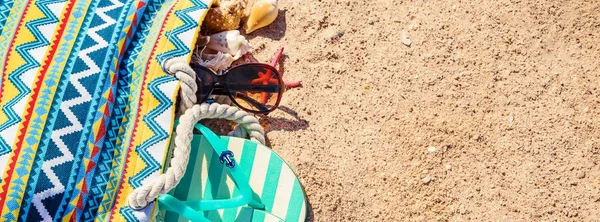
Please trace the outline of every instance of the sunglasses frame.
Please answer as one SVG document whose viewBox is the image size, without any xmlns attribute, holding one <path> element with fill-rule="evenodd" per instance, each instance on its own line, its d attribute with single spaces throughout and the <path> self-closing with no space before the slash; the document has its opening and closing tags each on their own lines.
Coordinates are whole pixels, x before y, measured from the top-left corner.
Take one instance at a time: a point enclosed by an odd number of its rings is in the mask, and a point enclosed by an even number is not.
<svg viewBox="0 0 600 222">
<path fill-rule="evenodd" d="M 213 80 L 210 86 L 210 91 L 203 96 L 197 93 L 198 103 L 202 103 L 208 100 L 211 95 L 224 95 L 228 96 L 231 101 L 238 107 L 243 110 L 248 112 L 258 114 L 262 114 L 266 115 L 278 108 L 280 102 L 283 94 L 285 91 L 285 85 L 281 75 L 277 69 L 267 64 L 259 63 L 247 63 L 238 65 L 225 70 L 220 75 L 216 73 L 212 70 L 207 67 L 197 64 L 191 64 L 191 68 L 196 72 L 196 80 L 198 84 L 199 88 L 198 92 L 200 92 L 201 88 L 204 87 L 201 81 L 200 74 L 195 70 L 200 69 L 210 74 Z M 228 83 L 229 71 L 241 68 L 248 66 L 254 67 L 259 66 L 269 71 L 275 72 L 279 83 L 279 90 L 276 102 L 269 110 L 263 111 L 249 109 L 242 106 L 237 102 L 235 98 L 233 93 L 229 90 Z"/>
</svg>

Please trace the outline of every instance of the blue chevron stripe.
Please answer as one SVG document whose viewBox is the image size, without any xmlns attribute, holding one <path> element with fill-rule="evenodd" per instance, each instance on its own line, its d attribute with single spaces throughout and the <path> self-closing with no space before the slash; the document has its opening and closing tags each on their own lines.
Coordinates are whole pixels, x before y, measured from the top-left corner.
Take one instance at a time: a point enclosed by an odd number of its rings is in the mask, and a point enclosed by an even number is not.
<svg viewBox="0 0 600 222">
<path fill-rule="evenodd" d="M 20 122 L 21 118 L 12 107 L 32 91 L 21 81 L 20 76 L 29 70 L 40 66 L 39 62 L 35 60 L 35 58 L 27 51 L 37 48 L 47 46 L 49 45 L 49 41 L 43 35 L 38 28 L 38 27 L 58 22 L 58 19 L 46 5 L 58 2 L 57 1 L 47 0 L 42 0 L 35 3 L 35 4 L 46 17 L 38 19 L 29 22 L 25 25 L 37 40 L 17 46 L 16 50 L 26 63 L 8 75 L 8 80 L 12 82 L 20 93 L 9 101 L 1 108 L 8 118 L 6 122 L 0 125 L 0 131 L 5 130 L 11 126 Z M 65 0 L 61 0 L 60 2 L 65 2 Z"/>
<path fill-rule="evenodd" d="M 155 7 L 148 6 L 148 10 L 144 13 L 144 20 L 150 22 L 142 24 L 140 32 L 144 33 L 139 42 L 135 47 L 140 50 L 138 55 L 132 56 L 127 62 L 128 66 L 127 73 L 133 73 L 130 84 L 130 91 L 131 93 L 127 99 L 129 101 L 138 101 L 142 79 L 146 70 L 146 63 L 154 47 L 154 43 L 158 37 L 162 23 L 169 9 L 169 7 L 175 0 L 168 0 L 162 3 L 157 1 Z M 137 106 L 136 102 L 127 102 L 127 107 L 123 115 L 123 119 L 115 145 L 115 151 L 111 171 L 111 176 L 107 184 L 111 184 L 111 187 L 107 187 L 105 193 L 106 195 L 100 204 L 100 209 L 109 209 L 106 211 L 98 212 L 97 218 L 106 218 L 116 201 L 116 195 L 122 181 L 121 176 L 125 166 L 125 158 L 129 150 L 129 146 L 131 137 L 131 129 L 133 126 L 137 110 Z M 153 8 L 160 8 L 155 15 L 151 13 Z M 157 21 L 161 22 L 157 24 L 151 24 Z"/>
<path fill-rule="evenodd" d="M 85 34 L 93 16 L 94 2 L 89 7 L 91 9 L 91 15 L 87 14 L 82 26 L 78 33 L 74 33 L 78 26 L 79 22 L 75 20 L 71 20 L 66 29 L 65 33 L 75 34 L 77 35 L 73 49 L 70 53 L 58 84 L 57 90 L 52 103 L 45 127 L 40 140 L 40 144 L 34 162 L 27 187 L 25 192 L 24 203 L 21 207 L 20 216 L 21 220 L 27 221 L 27 218 L 34 218 L 30 220 L 41 220 L 37 212 L 29 213 L 31 203 L 38 180 L 41 167 L 45 157 L 52 130 L 53 130 L 57 117 L 58 110 L 62 101 L 66 86 L 73 67 L 73 64 L 81 47 Z M 88 9 L 87 4 L 75 4 L 73 11 L 73 15 L 83 16 Z"/>
<path fill-rule="evenodd" d="M 169 133 L 163 130 L 156 121 L 155 118 L 168 109 L 173 105 L 170 97 L 162 93 L 158 87 L 158 86 L 175 80 L 173 76 L 163 76 L 152 81 L 148 86 L 149 92 L 160 102 L 159 106 L 154 109 L 142 118 L 146 124 L 155 135 L 143 142 L 140 146 L 136 148 L 136 151 L 144 162 L 146 163 L 146 167 L 135 175 L 129 180 L 132 187 L 136 188 L 141 186 L 141 181 L 154 172 L 160 170 L 161 164 L 155 160 L 147 150 L 148 148 L 157 143 L 168 138 Z"/>
<path fill-rule="evenodd" d="M 86 172 L 85 166 L 81 168 L 79 174 L 85 177 L 86 181 L 85 181 L 87 188 L 92 187 L 92 183 L 94 179 L 93 176 L 98 169 L 97 164 L 95 168 L 94 166 L 89 172 Z M 100 156 L 99 154 L 94 155 L 96 156 L 91 156 L 91 154 L 86 152 L 85 155 L 91 158 L 90 161 L 97 163 Z M 95 145 L 99 147 L 104 148 L 102 146 L 106 137 L 102 137 Z M 86 203 L 88 198 L 90 194 L 88 189 L 88 194 L 82 194 L 82 203 Z M 81 218 L 82 214 L 83 214 L 84 210 L 76 210 L 74 213 L 76 214 L 76 218 Z M 88 141 L 89 144 L 95 143 L 94 142 L 95 133 L 91 133 L 90 136 L 92 141 Z M 115 105 L 107 101 L 108 110 L 112 110 Z M 114 89 L 115 86 L 110 84 L 110 78 L 107 78 L 107 86 Z M 105 126 L 109 126 L 109 118 L 99 121 L 104 121 Z M 73 197 L 76 197 L 82 191 L 78 190 L 76 195 L 74 191 Z M 104 114 L 102 112 L 98 112 L 99 116 L 103 116 Z M 114 95 L 107 95 L 113 97 L 114 100 Z M 107 91 L 111 89 L 106 89 L 103 91 Z M 106 169 L 104 169 L 106 172 L 110 172 Z M 74 207 L 76 206 L 71 206 Z M 65 211 L 68 212 L 70 211 Z"/>
<path fill-rule="evenodd" d="M 209 7 L 202 2 L 198 0 L 190 0 L 195 6 L 174 12 L 179 19 L 185 23 L 181 26 L 175 29 L 166 33 L 167 38 L 176 48 L 172 50 L 163 53 L 157 56 L 157 60 L 162 64 L 166 59 L 186 55 L 190 53 L 189 48 L 179 39 L 178 35 L 185 32 L 198 26 L 198 22 L 196 21 L 187 14 L 188 12 L 192 12 L 203 9 L 207 9 Z"/>
<path fill-rule="evenodd" d="M 72 84 L 67 84 L 70 74 L 74 73 L 82 69 L 90 68 L 77 56 L 82 44 L 86 43 L 89 44 L 89 38 L 86 34 L 87 28 L 91 28 L 90 24 L 93 20 L 95 10 L 95 4 L 91 4 L 89 8 L 86 6 L 74 12 L 72 16 L 83 16 L 86 10 L 90 10 L 90 13 L 84 21 L 82 29 L 79 33 L 78 39 L 73 49 L 75 50 L 68 59 L 65 69 L 65 78 L 59 81 L 59 86 L 56 92 L 61 94 L 55 97 L 57 102 L 50 109 L 55 110 L 49 118 L 47 135 L 42 142 L 46 152 L 41 154 L 43 158 L 41 162 L 55 158 L 55 157 L 64 155 L 57 147 L 54 143 L 48 142 L 48 136 L 52 135 L 53 130 L 61 129 L 71 123 L 68 121 L 54 121 L 57 119 L 65 119 L 65 114 L 59 108 L 62 101 L 79 96 L 78 90 L 74 90 Z M 61 193 L 46 200 L 42 200 L 43 204 L 47 209 L 50 215 L 54 215 L 58 207 L 56 203 L 65 193 Z M 67 135 L 61 138 L 66 139 L 69 152 L 73 153 L 78 150 L 78 142 L 79 134 Z M 53 187 L 52 183 L 48 182 L 48 177 L 44 176 L 39 178 L 41 181 L 36 184 L 35 189 L 36 194 Z M 78 117 L 85 114 L 89 107 L 88 104 L 80 104 L 74 112 Z M 72 169 L 73 161 L 57 166 L 54 170 L 58 171 L 62 170 L 67 171 Z M 96 84 L 94 76 L 87 78 L 83 85 L 87 87 Z M 39 217 L 38 213 L 34 211 L 29 213 L 28 217 L 34 218 Z M 66 184 L 69 177 L 65 176 L 60 178 L 62 184 Z"/>
<path fill-rule="evenodd" d="M 7 0 L 0 3 L 0 32 L 1 32 L 3 28 L 9 13 L 14 2 L 14 0 Z"/>
<path fill-rule="evenodd" d="M 12 107 L 18 102 L 31 92 L 31 91 L 20 78 L 26 71 L 40 66 L 40 63 L 28 52 L 29 50 L 50 45 L 49 44 L 49 40 L 44 37 L 38 27 L 55 23 L 59 21 L 58 19 L 48 7 L 47 4 L 58 3 L 55 1 L 43 0 L 35 3 L 35 6 L 40 9 L 44 17 L 39 19 L 34 20 L 27 23 L 25 25 L 35 38 L 37 40 L 17 46 L 16 50 L 26 63 L 15 70 L 15 71 L 8 75 L 8 80 L 14 84 L 19 92 L 17 96 L 11 99 L 1 110 L 8 116 L 8 120 L 0 126 L 0 132 L 15 124 L 21 121 L 21 118 Z M 23 157 L 30 157 L 34 159 L 34 153 L 30 146 L 25 145 L 23 152 Z M 7 203 L 14 199 L 16 197 L 11 193 L 16 192 L 21 192 L 21 190 L 8 190 Z M 32 127 L 37 127 L 38 122 L 34 120 Z M 22 181 L 22 177 L 16 180 Z M 64 0 L 57 2 L 66 2 Z M 20 168 L 15 169 L 19 170 Z"/>
<path fill-rule="evenodd" d="M 2 111 L 6 114 L 8 118 L 7 122 L 0 124 L 0 132 L 11 126 L 21 121 L 21 119 L 12 108 L 15 104 L 32 91 L 18 78 L 24 73 L 24 72 L 31 68 L 38 67 L 40 64 L 35 61 L 28 53 L 23 54 L 21 51 L 25 48 L 25 50 L 50 44 L 44 37 L 39 35 L 35 35 L 37 32 L 33 32 L 36 38 L 36 41 L 35 41 L 21 45 L 16 48 L 20 54 L 27 62 L 25 66 L 29 69 L 21 70 L 17 70 L 10 74 L 9 75 L 8 80 L 14 84 L 19 92 L 18 96 L 12 99 L 2 107 Z M 41 9 L 47 15 L 51 15 L 50 19 L 43 18 L 36 21 L 26 24 L 27 27 L 30 31 L 33 27 L 37 31 L 37 27 L 44 24 L 39 24 L 39 23 L 46 22 L 45 24 L 53 23 L 58 21 L 56 17 L 51 13 L 47 13 L 48 9 L 44 6 L 45 10 Z M 0 136 L 0 156 L 11 152 L 11 144 L 9 144 Z M 39 9 L 39 4 L 45 3 L 44 1 L 35 3 Z M 24 3 L 22 0 L 17 3 L 20 5 Z M 32 23 L 36 22 L 36 26 L 32 27 Z M 9 44 L 9 42 L 7 41 L 0 44 Z M 0 84 L 2 84 L 2 78 L 0 78 Z M 6 23 L 6 18 L 2 21 Z M 6 2 L 2 4 L 7 4 L 10 2 Z M 14 30 L 11 34 L 14 35 Z M 3 62 L 1 66 L 3 67 L 4 63 Z M 29 64 L 33 61 L 33 64 Z M 1 24 L 4 26 L 5 23 Z M 5 37 L 4 33 L 2 33 Z"/>
<path fill-rule="evenodd" d="M 93 176 L 98 168 L 96 167 L 92 168 L 88 173 L 86 167 L 81 167 L 78 173 L 77 180 L 75 181 L 82 181 L 85 177 L 85 186 L 90 187 L 93 180 Z M 75 209 L 76 205 L 68 205 L 65 211 L 64 216 L 72 211 L 76 218 L 81 218 L 83 211 Z M 80 194 L 82 197 L 82 202 L 85 203 L 90 194 L 88 189 L 88 194 L 84 194 L 80 189 L 74 189 L 72 194 L 72 198 L 77 198 Z M 88 140 L 86 144 L 94 145 L 99 147 L 102 149 L 104 138 L 100 139 L 97 143 L 94 144 L 95 133 L 90 133 Z M 84 155 L 84 158 L 92 162 L 97 162 L 100 156 L 99 153 L 92 157 L 88 148 Z M 110 90 L 109 88 L 114 88 L 114 86 L 110 84 L 111 80 L 109 76 L 104 84 L 106 88 L 101 91 L 106 92 Z M 113 104 L 103 99 L 102 98 L 101 103 L 106 103 L 109 110 L 112 110 Z M 96 119 L 101 118 L 104 114 L 102 111 L 98 111 Z M 105 126 L 108 126 L 108 118 L 102 121 L 105 121 Z M 113 97 L 115 95 L 107 95 Z M 75 182 L 76 185 L 80 182 Z"/>
<path fill-rule="evenodd" d="M 10 11 L 11 7 L 14 2 L 14 0 L 8 0 L 1 3 L 0 4 L 0 29 L 2 29 Z"/>
<path fill-rule="evenodd" d="M 131 208 L 127 207 L 120 208 L 118 212 L 125 218 L 125 221 L 130 222 L 151 221 L 153 221 L 155 215 L 152 214 L 152 213 L 154 209 L 154 204 L 156 203 L 152 202 L 154 203 L 150 203 L 147 207 L 140 211 L 133 211 Z M 136 213 L 140 218 L 136 217 Z"/>
<path fill-rule="evenodd" d="M 134 211 L 128 207 L 121 208 L 119 211 L 123 216 L 127 222 L 132 222 L 149 221 L 153 221 L 154 217 L 155 216 L 151 214 L 154 208 L 154 203 L 150 203 L 148 207 L 141 211 Z M 138 217 L 135 216 L 138 215 Z M 137 218 L 140 217 L 139 219 Z"/>
<path fill-rule="evenodd" d="M 89 139 L 92 127 L 97 118 L 97 110 L 100 105 L 106 101 L 106 99 L 102 97 L 103 90 L 106 86 L 110 71 L 112 62 L 112 58 L 118 50 L 117 45 L 118 38 L 126 20 L 127 10 L 125 7 L 130 7 L 133 0 L 129 0 L 120 7 L 111 10 L 119 13 L 113 14 L 117 16 L 116 23 L 105 28 L 105 30 L 113 30 L 115 31 L 102 33 L 108 37 L 111 36 L 108 42 L 108 47 L 103 49 L 104 53 L 97 55 L 103 59 L 101 64 L 100 71 L 98 74 L 97 84 L 93 90 L 92 99 L 89 103 L 89 111 L 85 119 L 85 123 L 82 130 L 77 144 L 85 144 L 86 149 L 79 149 L 74 157 L 69 179 L 67 183 L 57 211 L 53 219 L 59 221 L 68 213 L 74 210 L 74 206 L 70 205 L 71 198 L 78 196 L 81 191 L 74 188 L 83 178 L 81 169 L 83 166 L 84 153 L 87 148 L 87 142 Z M 101 4 L 112 5 L 111 1 L 100 1 Z"/>
<path fill-rule="evenodd" d="M 143 44 L 134 46 L 134 50 L 127 50 L 122 61 L 127 61 L 125 67 L 120 67 L 119 76 L 116 93 L 117 93 L 113 112 L 107 130 L 108 140 L 104 142 L 104 147 L 100 154 L 100 158 L 97 163 L 99 171 L 95 171 L 93 184 L 90 190 L 90 196 L 85 203 L 83 216 L 82 214 L 83 221 L 94 221 L 94 220 L 103 197 L 106 192 L 106 187 L 109 181 L 109 177 L 118 133 L 120 127 L 123 121 L 125 110 L 127 106 L 130 94 L 131 74 L 128 70 L 132 70 L 134 65 L 135 60 L 129 58 L 135 58 L 141 50 Z M 137 24 L 141 24 L 140 32 L 136 32 L 136 34 L 131 41 L 136 42 L 140 41 L 146 37 L 148 23 L 155 13 L 157 9 L 162 3 L 161 1 L 154 1 L 147 6 L 147 13 L 151 16 L 138 16 L 142 20 Z M 110 184 L 115 186 L 116 182 Z"/>
<path fill-rule="evenodd" d="M 116 102 L 114 105 L 115 109 L 112 114 L 107 131 L 108 140 L 104 142 L 97 165 L 98 170 L 94 173 L 92 187 L 90 190 L 90 195 L 91 195 L 85 203 L 83 218 L 84 221 L 94 221 L 98 206 L 106 190 L 105 190 L 111 170 L 114 151 L 115 150 L 114 143 L 116 142 L 118 130 L 120 122 L 123 117 L 123 113 L 127 104 L 129 77 L 129 73 L 125 72 L 121 72 L 119 78 L 116 93 Z"/>
<path fill-rule="evenodd" d="M 1 137 L 0 138 L 0 156 L 7 154 L 11 152 L 10 145 L 8 145 L 6 141 Z M 1 79 L 0 81 L 0 86 L 1 84 Z"/>
<path fill-rule="evenodd" d="M 20 22 L 27 4 L 28 4 L 28 0 L 18 0 L 14 1 L 10 0 L 5 3 L 12 2 L 12 5 L 9 11 L 13 9 L 13 14 L 9 14 L 4 20 L 2 25 L 2 29 L 10 30 L 1 33 L 0 39 L 4 39 L 6 41 L 0 41 L 0 61 L 6 61 L 9 46 L 13 41 L 15 34 L 17 28 L 16 27 Z M 10 153 L 10 146 L 13 144 L 8 144 L 4 139 L 0 137 L 0 153 L 8 152 L 5 150 L 9 150 Z M 0 71 L 0 87 L 3 83 L 3 77 L 6 73 Z M 5 62 L 0 62 L 0 70 L 4 70 Z"/>
<path fill-rule="evenodd" d="M 138 222 L 138 219 L 133 215 L 133 211 L 128 207 L 120 210 L 120 212 L 126 220 L 126 221 L 131 222 Z"/>
<path fill-rule="evenodd" d="M 88 195 L 84 195 L 83 197 L 85 205 L 91 204 L 94 208 L 92 212 L 84 207 L 84 211 L 79 211 L 77 215 L 78 218 L 94 218 L 94 216 L 97 212 L 98 207 L 98 198 L 102 198 L 103 193 L 107 192 L 103 189 L 98 189 L 96 184 L 92 183 L 93 188 Z M 96 168 L 103 167 L 99 172 L 102 177 L 107 177 L 110 173 L 112 169 L 111 165 L 112 164 L 112 158 L 114 147 L 103 147 L 101 150 L 102 154 L 98 155 L 98 160 Z M 124 23 L 118 23 L 121 25 L 114 30 L 121 30 L 126 25 L 131 25 L 130 21 L 124 19 L 130 15 L 131 9 L 137 7 L 132 3 L 135 1 L 128 1 L 124 6 L 130 6 L 130 9 L 124 9 L 121 14 L 121 16 L 118 21 L 124 20 Z M 116 137 L 116 132 L 118 132 L 118 128 L 113 129 L 109 124 L 114 124 L 114 120 L 108 119 L 107 130 L 108 141 L 106 142 L 114 141 Z M 90 179 L 103 181 L 99 185 L 103 187 L 107 184 L 104 178 L 97 178 L 95 168 Z M 124 38 L 127 33 L 119 32 L 120 34 L 117 40 Z M 115 85 L 114 92 L 118 93 L 124 91 Z M 112 104 L 110 115 L 114 113 L 113 107 L 118 107 L 122 105 Z M 107 145 L 104 140 L 107 137 L 103 137 L 98 145 Z M 115 59 L 109 67 L 110 71 L 108 72 L 113 72 Z M 65 212 L 65 214 L 73 210 L 74 206 L 69 206 Z M 89 142 L 93 142 L 94 136 L 90 133 Z M 80 191 L 78 190 L 73 190 L 74 194 L 72 196 L 78 195 Z M 118 101 L 120 100 L 118 94 L 114 94 L 114 98 Z M 132 41 L 130 40 L 126 41 L 126 46 Z M 123 115 L 121 111 L 117 111 L 118 115 Z M 119 79 L 117 84 L 121 84 L 123 82 Z M 123 58 L 116 59 L 119 63 Z M 115 54 L 120 50 L 116 48 Z M 108 167 L 102 165 L 108 164 Z M 87 201 L 89 197 L 91 200 Z M 127 104 L 127 101 L 123 102 Z M 135 30 L 135 28 L 131 31 Z"/>
<path fill-rule="evenodd" d="M 8 0 L 0 2 L 0 36 L 2 33 L 3 28 L 4 30 L 4 26 L 9 15 L 9 13 L 14 2 L 14 0 Z M 1 149 L 6 146 L 2 145 L 7 143 L 0 137 L 0 155 L 7 154 L 2 152 L 8 152 L 6 151 Z M 0 87 L 2 84 L 2 75 L 0 72 Z M 9 44 L 9 40 L 5 42 L 1 44 Z M 10 28 L 8 31 L 10 32 Z M 0 53 L 2 53 L 1 50 Z M 7 151 L 10 152 L 10 150 Z"/>
</svg>

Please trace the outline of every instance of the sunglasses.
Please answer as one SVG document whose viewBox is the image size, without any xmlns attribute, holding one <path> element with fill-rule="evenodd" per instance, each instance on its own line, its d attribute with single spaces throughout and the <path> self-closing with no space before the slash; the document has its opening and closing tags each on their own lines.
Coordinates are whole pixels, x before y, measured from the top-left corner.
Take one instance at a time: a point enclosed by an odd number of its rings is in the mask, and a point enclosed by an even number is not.
<svg viewBox="0 0 600 222">
<path fill-rule="evenodd" d="M 248 112 L 266 114 L 276 109 L 280 102 L 283 93 L 285 89 L 283 80 L 277 69 L 267 64 L 253 63 L 247 63 L 227 69 L 220 76 L 208 68 L 198 64 L 190 64 L 197 76 L 198 84 L 198 90 L 196 94 L 200 103 L 207 101 L 210 95 L 227 95 L 233 103 L 240 108 Z"/>
</svg>

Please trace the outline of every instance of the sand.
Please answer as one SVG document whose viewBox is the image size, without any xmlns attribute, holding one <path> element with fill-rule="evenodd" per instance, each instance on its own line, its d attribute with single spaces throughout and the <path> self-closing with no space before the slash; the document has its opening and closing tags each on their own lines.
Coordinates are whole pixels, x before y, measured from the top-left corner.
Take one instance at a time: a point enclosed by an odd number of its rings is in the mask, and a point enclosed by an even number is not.
<svg viewBox="0 0 600 222">
<path fill-rule="evenodd" d="M 600 1 L 505 0 L 485 1 L 400 1 L 380 0 L 364 1 L 328 0 L 291 1 L 280 0 L 280 13 L 275 23 L 249 35 L 256 58 L 267 63 L 279 47 L 285 47 L 284 80 L 302 80 L 304 87 L 287 91 L 281 103 L 281 109 L 262 119 L 268 123 L 268 137 L 271 147 L 289 162 L 301 179 L 309 199 L 311 208 L 309 221 L 431 221 L 498 220 L 515 221 L 587 221 L 600 219 L 600 117 Z M 409 47 L 402 43 L 402 30 L 412 42 Z"/>
</svg>

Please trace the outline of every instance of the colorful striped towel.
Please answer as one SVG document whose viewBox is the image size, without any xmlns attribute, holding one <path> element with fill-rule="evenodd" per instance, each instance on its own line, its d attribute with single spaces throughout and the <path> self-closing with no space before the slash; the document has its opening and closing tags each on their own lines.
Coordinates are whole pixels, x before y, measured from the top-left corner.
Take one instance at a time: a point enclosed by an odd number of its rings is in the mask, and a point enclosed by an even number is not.
<svg viewBox="0 0 600 222">
<path fill-rule="evenodd" d="M 0 8 L 0 85 L 0 221 L 150 221 L 156 208 L 153 204 L 142 211 L 132 211 L 126 204 L 127 194 L 145 182 L 159 175 L 164 166 L 168 145 L 172 135 L 176 95 L 179 88 L 179 81 L 163 72 L 161 64 L 167 59 L 180 57 L 189 60 L 201 22 L 213 0 L 1 0 Z"/>
</svg>

